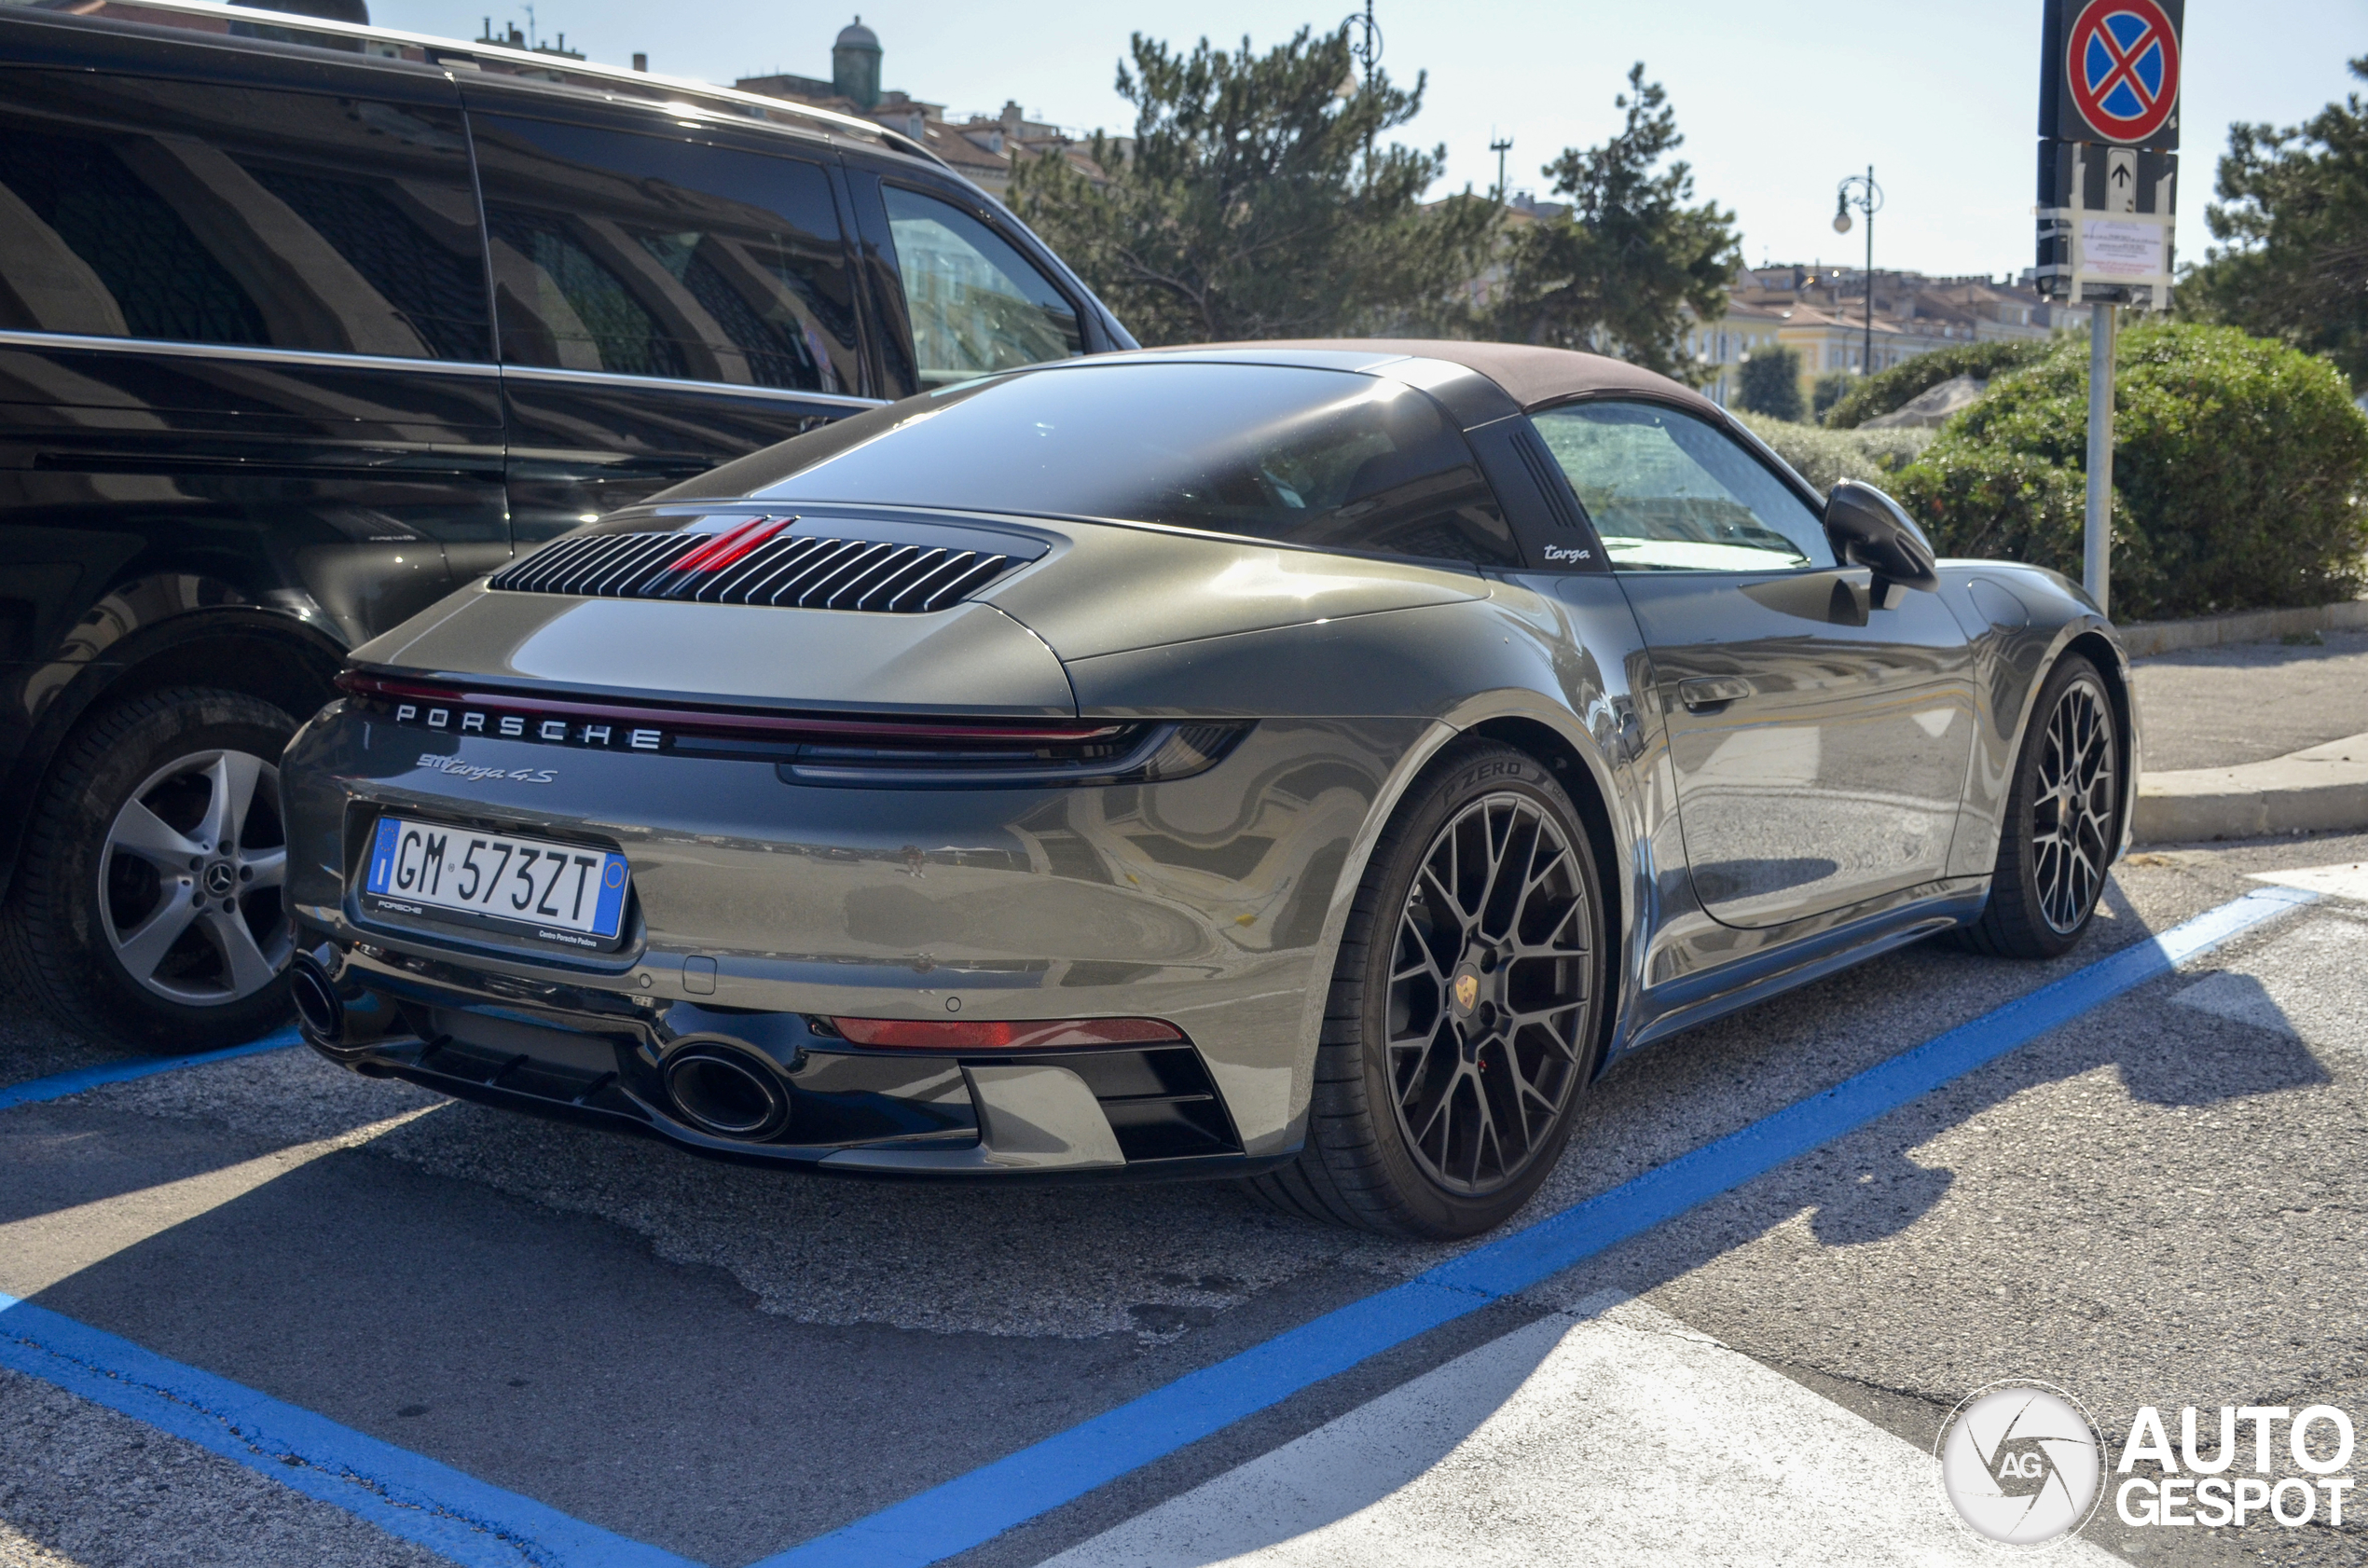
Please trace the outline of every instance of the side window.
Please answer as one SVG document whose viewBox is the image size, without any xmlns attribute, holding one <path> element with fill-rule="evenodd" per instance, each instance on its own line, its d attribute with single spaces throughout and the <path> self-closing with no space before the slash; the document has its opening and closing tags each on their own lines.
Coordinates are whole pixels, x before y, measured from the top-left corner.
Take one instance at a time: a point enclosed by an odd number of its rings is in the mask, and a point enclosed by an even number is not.
<svg viewBox="0 0 2368 1568">
<path fill-rule="evenodd" d="M 1082 345 L 1077 312 L 1066 297 L 1012 245 L 968 213 L 934 198 L 888 185 L 883 193 L 912 326 L 920 388 L 927 391 L 977 376 L 1081 354 Z"/>
<path fill-rule="evenodd" d="M 1648 404 L 1599 401 L 1547 410 L 1533 416 L 1534 423 L 1582 502 L 1615 570 L 1779 571 L 1835 565 L 1820 518 L 1779 478 L 1725 433 L 1691 415 Z"/>
<path fill-rule="evenodd" d="M 459 112 L 328 95 L 32 70 L 0 71 L 0 324 L 20 329 L 479 362 L 490 355 L 483 256 Z"/>
<path fill-rule="evenodd" d="M 485 196 L 503 357 L 506 363 L 839 393 L 858 391 L 858 346 L 850 280 L 827 173 L 805 160 L 633 133 L 476 113 L 471 115 Z"/>
</svg>

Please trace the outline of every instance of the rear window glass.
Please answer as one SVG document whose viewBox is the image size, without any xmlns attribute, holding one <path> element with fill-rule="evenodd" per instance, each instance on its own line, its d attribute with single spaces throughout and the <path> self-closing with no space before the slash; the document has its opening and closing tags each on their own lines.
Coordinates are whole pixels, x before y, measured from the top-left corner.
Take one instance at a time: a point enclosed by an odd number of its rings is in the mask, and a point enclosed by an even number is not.
<svg viewBox="0 0 2368 1568">
<path fill-rule="evenodd" d="M 975 383 L 867 414 L 785 444 L 758 460 L 782 477 L 756 493 L 767 499 L 860 501 L 1134 520 L 1299 544 L 1495 565 L 1519 565 L 1519 550 L 1465 439 L 1428 395 L 1397 381 L 1321 369 L 1205 364 L 1080 365 Z"/>
</svg>

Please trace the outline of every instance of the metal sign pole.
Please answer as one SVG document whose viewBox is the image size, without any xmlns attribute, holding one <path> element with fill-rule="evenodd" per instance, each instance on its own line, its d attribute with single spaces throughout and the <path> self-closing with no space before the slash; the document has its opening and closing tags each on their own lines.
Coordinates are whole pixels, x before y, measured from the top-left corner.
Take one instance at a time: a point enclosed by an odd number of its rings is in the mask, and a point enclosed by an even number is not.
<svg viewBox="0 0 2368 1568">
<path fill-rule="evenodd" d="M 2036 285 L 2053 300 L 2089 307 L 2091 330 L 2083 562 L 2084 585 L 2101 614 L 2110 612 L 2115 350 L 2119 309 L 2166 310 L 2174 275 L 2174 241 L 2184 0 L 2043 0 Z"/>
<path fill-rule="evenodd" d="M 2102 614 L 2109 615 L 2112 476 L 2113 440 L 2113 374 L 2117 331 L 2117 308 L 2111 303 L 2092 304 L 2086 462 L 2086 488 L 2084 544 L 2084 585 Z"/>
</svg>

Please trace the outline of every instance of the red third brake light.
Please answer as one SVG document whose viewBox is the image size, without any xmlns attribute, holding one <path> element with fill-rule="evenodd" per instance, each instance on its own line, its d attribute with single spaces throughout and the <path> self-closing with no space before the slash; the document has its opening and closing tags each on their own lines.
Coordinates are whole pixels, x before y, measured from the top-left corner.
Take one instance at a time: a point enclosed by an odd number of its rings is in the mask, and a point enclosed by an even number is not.
<svg viewBox="0 0 2368 1568">
<path fill-rule="evenodd" d="M 668 570 L 714 571 L 739 560 L 784 530 L 793 519 L 775 520 L 760 517 L 709 537 L 670 564 Z"/>
<path fill-rule="evenodd" d="M 1052 1021 L 927 1021 L 833 1017 L 830 1022 L 849 1042 L 874 1047 L 953 1051 L 1019 1051 L 1176 1041 L 1185 1038 L 1180 1031 L 1165 1022 L 1143 1018 L 1107 1018 Z"/>
</svg>

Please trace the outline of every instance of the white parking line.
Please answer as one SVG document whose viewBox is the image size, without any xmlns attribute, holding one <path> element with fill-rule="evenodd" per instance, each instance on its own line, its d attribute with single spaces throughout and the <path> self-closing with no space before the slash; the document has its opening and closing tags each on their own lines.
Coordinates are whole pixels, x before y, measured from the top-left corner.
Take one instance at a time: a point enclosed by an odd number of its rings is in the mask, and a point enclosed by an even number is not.
<svg viewBox="0 0 2368 1568">
<path fill-rule="evenodd" d="M 2332 914 L 2306 920 L 2170 995 L 2171 1002 L 2335 1051 L 2357 1053 L 2368 1048 L 2368 921 Z"/>
<path fill-rule="evenodd" d="M 1293 1441 L 1053 1559 L 1044 1568 L 1201 1568 L 1217 1563 L 1426 1568 L 1439 1561 L 1545 1565 L 1667 1563 L 1960 1564 L 1995 1568 L 1999 1554 L 1957 1524 L 1939 1490 L 1936 1461 L 1909 1443 L 1644 1302 L 1606 1294 L 1480 1347 Z M 2118 1560 L 2076 1539 L 2050 1556 L 2058 1563 L 2105 1565 Z"/>
<path fill-rule="evenodd" d="M 2271 873 L 2253 873 L 2251 879 L 2278 886 L 2291 887 L 2347 900 L 2368 901 L 2368 861 L 2356 861 Z"/>
</svg>

